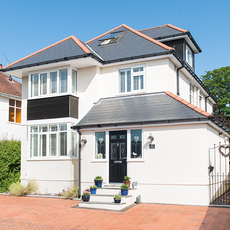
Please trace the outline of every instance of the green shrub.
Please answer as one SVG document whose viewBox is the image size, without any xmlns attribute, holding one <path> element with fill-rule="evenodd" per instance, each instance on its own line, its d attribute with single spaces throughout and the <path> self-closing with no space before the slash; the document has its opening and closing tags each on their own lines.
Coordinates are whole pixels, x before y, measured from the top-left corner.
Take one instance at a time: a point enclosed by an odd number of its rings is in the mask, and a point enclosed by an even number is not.
<svg viewBox="0 0 230 230">
<path fill-rule="evenodd" d="M 21 143 L 20 141 L 12 140 L 1 140 L 0 143 L 0 192 L 4 192 L 8 190 L 9 186 L 13 183 L 20 181 L 21 158 Z"/>
<path fill-rule="evenodd" d="M 70 186 L 72 187 L 67 188 L 67 191 L 64 192 L 64 197 L 69 198 L 73 198 L 78 197 L 79 191 L 79 190 L 78 186 L 74 185 Z"/>
</svg>

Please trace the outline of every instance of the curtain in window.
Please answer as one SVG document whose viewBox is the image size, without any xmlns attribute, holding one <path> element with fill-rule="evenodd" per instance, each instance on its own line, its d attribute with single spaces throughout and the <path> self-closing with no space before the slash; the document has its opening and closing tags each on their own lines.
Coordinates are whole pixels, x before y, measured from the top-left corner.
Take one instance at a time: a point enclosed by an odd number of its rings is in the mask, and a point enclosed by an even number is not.
<svg viewBox="0 0 230 230">
<path fill-rule="evenodd" d="M 72 157 L 76 157 L 77 155 L 77 145 L 76 136 L 76 132 L 72 132 L 71 135 L 71 145 L 72 153 Z"/>
<path fill-rule="evenodd" d="M 33 157 L 37 157 L 38 155 L 38 134 L 31 134 L 31 156 Z"/>
<path fill-rule="evenodd" d="M 131 70 L 127 70 L 127 92 L 131 92 Z"/>
<path fill-rule="evenodd" d="M 56 156 L 57 154 L 57 134 L 56 133 L 54 134 L 50 134 L 50 141 L 49 139 L 50 143 L 50 156 Z"/>
<path fill-rule="evenodd" d="M 50 75 L 50 93 L 57 93 L 57 72 L 51 72 Z"/>
<path fill-rule="evenodd" d="M 68 92 L 67 91 L 67 70 L 61 70 L 59 71 L 60 85 L 60 93 Z"/>
<path fill-rule="evenodd" d="M 76 94 L 77 90 L 77 72 L 74 70 L 72 70 L 72 93 Z"/>
<path fill-rule="evenodd" d="M 38 96 L 38 74 L 32 74 L 31 77 L 31 96 L 33 97 L 34 96 Z"/>
<path fill-rule="evenodd" d="M 40 94 L 42 95 L 47 94 L 47 73 L 43 73 L 45 74 L 40 74 Z"/>
<path fill-rule="evenodd" d="M 46 134 L 42 134 L 41 136 L 40 134 L 40 156 L 46 156 Z"/>
<path fill-rule="evenodd" d="M 60 151 L 60 156 L 67 156 L 67 132 L 61 132 L 59 135 L 59 139 L 60 149 L 59 147 Z"/>
<path fill-rule="evenodd" d="M 125 92 L 125 71 L 120 71 L 120 92 Z"/>
</svg>

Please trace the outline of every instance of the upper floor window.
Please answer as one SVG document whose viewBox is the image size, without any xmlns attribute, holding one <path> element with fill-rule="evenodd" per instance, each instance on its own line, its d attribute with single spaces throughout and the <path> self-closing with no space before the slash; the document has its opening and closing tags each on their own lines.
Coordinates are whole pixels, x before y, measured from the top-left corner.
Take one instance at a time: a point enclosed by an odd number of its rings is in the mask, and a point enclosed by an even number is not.
<svg viewBox="0 0 230 230">
<path fill-rule="evenodd" d="M 145 74 L 145 70 L 143 66 L 139 66 L 141 67 L 134 67 L 125 69 L 121 69 L 119 72 L 120 78 L 120 91 L 121 93 L 130 92 L 140 91 L 144 89 L 144 82 Z"/>
<path fill-rule="evenodd" d="M 187 45 L 186 48 L 186 61 L 193 69 L 193 53 Z"/>
<path fill-rule="evenodd" d="M 9 121 L 12 122 L 21 123 L 21 101 L 10 99 L 9 100 Z"/>
<path fill-rule="evenodd" d="M 199 108 L 202 109 L 202 103 L 203 97 L 201 93 L 200 92 L 199 99 Z"/>
<path fill-rule="evenodd" d="M 77 90 L 77 72 L 74 70 L 71 71 L 71 75 L 72 81 L 69 81 L 68 78 L 69 78 L 68 69 L 60 69 L 62 70 L 47 71 L 47 72 L 31 74 L 30 88 L 31 90 L 30 96 L 33 97 L 48 95 L 62 93 L 67 93 L 69 88 L 72 91 L 68 93 L 72 93 L 76 94 Z M 70 84 L 70 87 L 67 85 Z"/>
<path fill-rule="evenodd" d="M 194 84 L 193 86 L 190 82 L 190 89 L 189 98 L 189 102 L 192 104 L 194 104 Z"/>
</svg>

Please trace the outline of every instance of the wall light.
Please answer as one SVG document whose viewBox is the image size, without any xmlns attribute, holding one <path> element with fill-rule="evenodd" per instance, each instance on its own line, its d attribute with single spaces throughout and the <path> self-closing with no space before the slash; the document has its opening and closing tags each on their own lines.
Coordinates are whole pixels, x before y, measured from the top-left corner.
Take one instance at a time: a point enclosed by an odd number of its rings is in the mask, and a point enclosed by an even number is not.
<svg viewBox="0 0 230 230">
<path fill-rule="evenodd" d="M 148 138 L 146 138 L 150 141 L 148 142 L 152 142 L 154 139 L 154 137 L 153 137 L 151 132 Z"/>
<path fill-rule="evenodd" d="M 84 136 L 83 136 L 81 140 L 82 143 L 85 144 L 87 143 L 87 141 Z"/>
</svg>

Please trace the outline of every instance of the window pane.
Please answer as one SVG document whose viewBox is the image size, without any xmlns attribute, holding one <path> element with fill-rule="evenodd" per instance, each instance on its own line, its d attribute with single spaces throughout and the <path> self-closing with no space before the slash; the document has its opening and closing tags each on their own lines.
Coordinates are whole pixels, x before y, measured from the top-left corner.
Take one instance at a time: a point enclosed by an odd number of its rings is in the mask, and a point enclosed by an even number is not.
<svg viewBox="0 0 230 230">
<path fill-rule="evenodd" d="M 37 157 L 38 155 L 38 134 L 31 134 L 31 157 Z"/>
<path fill-rule="evenodd" d="M 21 109 L 16 108 L 16 121 L 17 123 L 21 123 Z"/>
<path fill-rule="evenodd" d="M 33 97 L 34 96 L 38 96 L 38 74 L 32 74 L 31 77 L 31 96 Z"/>
<path fill-rule="evenodd" d="M 60 156 L 67 156 L 67 132 L 61 132 L 59 135 L 59 145 L 60 147 L 59 146 L 60 152 Z"/>
<path fill-rule="evenodd" d="M 57 93 L 57 72 L 51 72 L 50 75 L 50 93 Z"/>
<path fill-rule="evenodd" d="M 139 76 L 140 80 L 140 89 L 141 89 L 145 88 L 143 86 L 143 75 L 141 75 Z"/>
<path fill-rule="evenodd" d="M 67 91 L 67 70 L 61 70 L 59 71 L 60 85 L 60 93 L 68 92 Z"/>
<path fill-rule="evenodd" d="M 124 71 L 120 71 L 120 92 L 125 92 L 125 72 Z"/>
<path fill-rule="evenodd" d="M 142 130 L 131 130 L 131 158 L 142 158 Z"/>
<path fill-rule="evenodd" d="M 9 107 L 9 120 L 10 122 L 14 122 L 15 117 L 14 116 L 15 109 L 11 107 Z"/>
<path fill-rule="evenodd" d="M 58 131 L 57 130 L 57 125 L 50 125 L 49 127 L 49 131 L 52 132 Z"/>
<path fill-rule="evenodd" d="M 135 90 L 139 90 L 139 76 L 134 76 L 133 79 L 133 89 Z"/>
<path fill-rule="evenodd" d="M 40 135 L 40 154 L 38 155 L 42 156 L 46 156 L 46 134 L 42 134 L 44 135 Z"/>
<path fill-rule="evenodd" d="M 72 93 L 76 94 L 77 90 L 77 72 L 74 70 L 72 70 Z"/>
<path fill-rule="evenodd" d="M 47 73 L 43 73 L 45 74 L 40 74 L 40 94 L 42 95 L 47 94 Z"/>
<path fill-rule="evenodd" d="M 36 126 L 32 126 L 31 129 L 32 134 L 33 133 L 37 133 L 38 131 L 38 127 Z"/>
<path fill-rule="evenodd" d="M 9 99 L 9 105 L 14 107 L 15 103 L 15 100 Z"/>
<path fill-rule="evenodd" d="M 16 101 L 16 107 L 21 108 L 21 101 Z"/>
<path fill-rule="evenodd" d="M 143 71 L 143 67 L 139 67 L 137 68 L 133 68 L 133 72 L 139 72 Z"/>
<path fill-rule="evenodd" d="M 76 136 L 76 132 L 72 132 L 71 135 L 71 141 L 72 139 L 71 145 L 72 153 L 72 157 L 76 157 L 77 155 L 77 145 Z"/>
<path fill-rule="evenodd" d="M 60 124 L 59 127 L 59 131 L 66 131 L 67 129 L 67 124 Z"/>
<path fill-rule="evenodd" d="M 127 92 L 131 92 L 131 70 L 128 70 L 127 73 Z"/>
<path fill-rule="evenodd" d="M 50 141 L 49 139 L 50 143 L 50 156 L 56 156 L 57 154 L 56 155 L 57 151 L 56 152 L 57 148 L 57 141 L 56 134 L 50 134 Z"/>
<path fill-rule="evenodd" d="M 47 126 L 39 126 L 39 132 L 47 132 Z"/>
<path fill-rule="evenodd" d="M 98 159 L 104 159 L 106 158 L 105 147 L 106 142 L 105 141 L 105 132 L 96 132 L 95 135 L 95 155 L 96 153 L 95 158 Z"/>
</svg>

